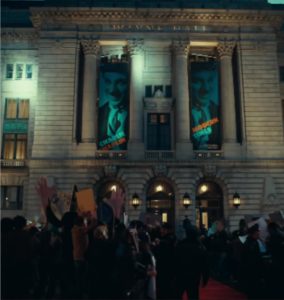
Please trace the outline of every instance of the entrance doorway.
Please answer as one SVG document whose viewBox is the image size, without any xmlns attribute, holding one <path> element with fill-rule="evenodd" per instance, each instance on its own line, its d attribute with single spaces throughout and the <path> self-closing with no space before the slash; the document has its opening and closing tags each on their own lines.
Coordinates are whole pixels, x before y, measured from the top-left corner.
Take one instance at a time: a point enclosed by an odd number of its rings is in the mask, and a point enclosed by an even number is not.
<svg viewBox="0 0 284 300">
<path fill-rule="evenodd" d="M 224 216 L 223 197 L 223 193 L 221 187 L 216 183 L 212 181 L 203 180 L 197 185 L 196 198 L 196 226 L 200 228 L 204 226 L 208 229 L 215 221 L 223 218 Z"/>
<path fill-rule="evenodd" d="M 170 184 L 162 180 L 154 180 L 148 188 L 146 201 L 147 209 L 147 213 L 155 215 L 159 219 L 160 223 L 167 223 L 173 227 L 175 222 L 174 217 L 174 209 L 175 205 L 174 198 L 174 190 Z"/>
</svg>

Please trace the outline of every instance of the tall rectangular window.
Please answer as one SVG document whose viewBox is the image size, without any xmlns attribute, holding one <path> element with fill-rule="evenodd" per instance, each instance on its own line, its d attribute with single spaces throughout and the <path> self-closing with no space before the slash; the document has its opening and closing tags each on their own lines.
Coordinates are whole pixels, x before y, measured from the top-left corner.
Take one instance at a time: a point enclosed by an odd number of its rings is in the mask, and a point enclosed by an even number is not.
<svg viewBox="0 0 284 300">
<path fill-rule="evenodd" d="M 33 71 L 32 73 L 33 69 L 32 71 L 33 67 L 32 69 L 32 64 L 26 64 L 26 70 L 25 70 L 26 72 L 26 76 L 24 76 L 28 79 L 32 79 L 32 75 Z"/>
<path fill-rule="evenodd" d="M 27 156 L 27 134 L 13 134 L 8 133 L 3 135 L 3 143 L 2 158 L 7 160 L 12 159 L 22 160 L 26 158 Z"/>
<path fill-rule="evenodd" d="M 23 77 L 23 73 L 24 65 L 22 64 L 16 64 L 16 79 L 21 79 Z"/>
<path fill-rule="evenodd" d="M 19 99 L 18 104 L 18 119 L 28 119 L 29 117 L 29 100 L 27 99 Z"/>
<path fill-rule="evenodd" d="M 284 66 L 280 66 L 279 68 L 279 72 L 280 82 L 284 82 Z"/>
<path fill-rule="evenodd" d="M 18 210 L 22 209 L 23 205 L 23 187 L 21 186 L 1 186 L 1 209 L 10 210 Z"/>
<path fill-rule="evenodd" d="M 12 64 L 7 64 L 6 67 L 6 79 L 13 79 L 13 77 L 14 65 Z"/>
<path fill-rule="evenodd" d="M 149 113 L 147 117 L 147 149 L 150 150 L 171 150 L 171 133 L 170 118 L 170 114 L 168 113 Z"/>
<path fill-rule="evenodd" d="M 6 104 L 5 119 L 16 119 L 17 117 L 17 101 L 18 103 L 17 99 L 6 99 Z"/>
</svg>

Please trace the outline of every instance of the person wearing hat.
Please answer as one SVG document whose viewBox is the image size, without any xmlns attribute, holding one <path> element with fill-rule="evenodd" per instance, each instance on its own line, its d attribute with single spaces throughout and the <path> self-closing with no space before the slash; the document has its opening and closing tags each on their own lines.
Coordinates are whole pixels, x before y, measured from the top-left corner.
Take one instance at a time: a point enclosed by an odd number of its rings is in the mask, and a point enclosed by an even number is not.
<svg viewBox="0 0 284 300">
<path fill-rule="evenodd" d="M 263 273 L 264 268 L 260 250 L 258 242 L 259 236 L 259 224 L 255 224 L 248 228 L 248 236 L 245 242 L 241 259 L 242 269 L 242 274 L 241 279 L 243 287 L 249 299 L 257 299 L 261 298 L 261 281 Z"/>
</svg>

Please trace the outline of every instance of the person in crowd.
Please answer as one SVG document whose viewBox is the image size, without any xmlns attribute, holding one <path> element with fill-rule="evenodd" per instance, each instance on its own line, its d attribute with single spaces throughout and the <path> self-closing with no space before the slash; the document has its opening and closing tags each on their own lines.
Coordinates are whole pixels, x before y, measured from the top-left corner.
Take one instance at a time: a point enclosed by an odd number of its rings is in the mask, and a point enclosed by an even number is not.
<svg viewBox="0 0 284 300">
<path fill-rule="evenodd" d="M 62 225 L 62 249 L 61 272 L 61 293 L 63 298 L 74 298 L 75 276 L 73 257 L 73 250 L 72 231 L 75 221 L 78 215 L 76 212 L 68 212 L 63 215 L 63 217 L 61 221 Z"/>
<path fill-rule="evenodd" d="M 174 256 L 174 252 L 176 240 L 172 227 L 167 223 L 163 223 L 161 229 L 161 237 L 158 241 L 157 245 L 155 246 L 153 251 L 157 261 L 157 295 L 158 299 L 168 299 L 173 297 L 173 281 L 174 265 L 174 261 L 170 258 Z"/>
<path fill-rule="evenodd" d="M 284 263 L 284 231 L 282 231 L 280 227 L 277 223 L 272 222 L 268 224 L 268 229 L 269 235 L 267 241 L 267 249 L 271 256 L 271 265 L 267 276 L 268 294 L 271 299 L 284 299 L 283 277 Z"/>
<path fill-rule="evenodd" d="M 2 218 L 1 221 L 1 274 L 2 272 L 1 281 L 1 293 L 3 299 L 7 299 L 12 298 L 13 294 L 14 285 L 13 266 L 14 266 L 12 253 L 13 241 L 13 234 L 14 224 L 13 219 L 9 218 Z"/>
<path fill-rule="evenodd" d="M 175 266 L 175 275 L 176 297 L 178 299 L 182 299 L 182 294 L 186 291 L 188 296 L 190 300 L 195 299 L 199 299 L 199 290 L 200 282 L 202 281 L 204 287 L 207 283 L 209 278 L 209 267 L 207 251 L 200 242 L 198 238 L 198 232 L 195 226 L 191 226 L 186 232 L 186 238 L 178 243 L 175 250 L 174 264 Z"/>
<path fill-rule="evenodd" d="M 12 263 L 13 285 L 13 296 L 16 298 L 30 298 L 30 290 L 32 286 L 32 241 L 31 236 L 26 228 L 27 220 L 22 216 L 17 216 L 13 219 L 14 223 L 14 230 L 12 234 L 11 256 L 13 259 Z"/>
<path fill-rule="evenodd" d="M 114 265 L 114 248 L 112 243 L 108 239 L 108 231 L 106 225 L 100 225 L 95 228 L 94 233 L 94 239 L 91 241 L 86 254 L 88 265 L 89 297 L 92 299 L 107 299 L 113 297 L 113 288 L 111 284 Z"/>
<path fill-rule="evenodd" d="M 116 226 L 113 244 L 114 244 L 114 270 L 112 276 L 112 280 L 114 288 L 114 294 L 117 299 L 125 299 L 128 293 L 131 289 L 134 284 L 135 274 L 135 261 L 137 253 L 136 247 L 132 236 L 129 231 L 123 223 Z"/>
<path fill-rule="evenodd" d="M 259 228 L 258 223 L 248 228 L 248 236 L 244 244 L 244 247 L 242 252 L 241 263 L 241 282 L 246 293 L 249 299 L 257 299 L 261 298 L 263 289 L 262 288 L 262 282 L 264 267 L 259 246 L 257 241 L 259 238 Z"/>
<path fill-rule="evenodd" d="M 213 272 L 214 276 L 222 280 L 227 279 L 228 273 L 228 267 L 227 262 L 228 254 L 229 238 L 227 233 L 225 230 L 224 220 L 219 220 L 216 224 L 216 230 L 215 234 L 211 235 L 210 238 L 210 249 L 212 254 L 213 266 Z"/>
<path fill-rule="evenodd" d="M 88 244 L 88 237 L 87 228 L 84 223 L 84 218 L 78 215 L 76 219 L 75 218 L 75 223 L 71 231 L 72 233 L 73 255 L 74 264 L 75 272 L 75 284 L 76 282 L 75 294 L 76 298 L 82 298 L 85 279 L 86 268 L 85 255 L 87 250 Z"/>
</svg>

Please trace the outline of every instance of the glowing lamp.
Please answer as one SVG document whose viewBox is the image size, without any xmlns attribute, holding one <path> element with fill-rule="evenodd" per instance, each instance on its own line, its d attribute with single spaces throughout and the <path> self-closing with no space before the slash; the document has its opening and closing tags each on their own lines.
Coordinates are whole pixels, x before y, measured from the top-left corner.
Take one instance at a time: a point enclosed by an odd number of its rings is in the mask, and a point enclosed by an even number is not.
<svg viewBox="0 0 284 300">
<path fill-rule="evenodd" d="M 187 209 L 192 203 L 192 199 L 191 201 L 190 197 L 188 193 L 185 193 L 183 197 L 182 203 L 185 209 Z"/>
<path fill-rule="evenodd" d="M 234 192 L 233 199 L 233 204 L 235 208 L 238 208 L 240 205 L 240 195 L 236 192 L 235 194 Z"/>
</svg>

